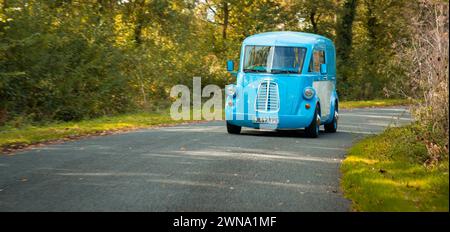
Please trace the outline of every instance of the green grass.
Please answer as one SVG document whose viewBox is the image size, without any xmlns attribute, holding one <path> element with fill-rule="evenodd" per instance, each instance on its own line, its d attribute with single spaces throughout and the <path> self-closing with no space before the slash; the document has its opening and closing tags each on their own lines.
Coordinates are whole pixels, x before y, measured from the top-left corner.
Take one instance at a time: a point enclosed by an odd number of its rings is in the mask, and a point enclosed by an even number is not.
<svg viewBox="0 0 450 232">
<path fill-rule="evenodd" d="M 357 101 L 345 101 L 339 102 L 339 108 L 342 109 L 360 108 L 371 107 L 382 107 L 393 106 L 404 105 L 408 105 L 412 102 L 411 101 L 407 99 L 379 99 L 375 100 Z"/>
<path fill-rule="evenodd" d="M 42 124 L 35 124 L 24 122 L 10 122 L 5 126 L 0 126 L 0 151 L 7 149 L 24 147 L 33 144 L 49 141 L 67 138 L 71 138 L 120 130 L 126 130 L 147 127 L 164 124 L 173 124 L 181 122 L 172 120 L 167 109 L 158 113 L 133 113 L 122 115 L 97 118 L 98 119 L 90 119 L 77 122 L 57 122 Z M 340 103 L 340 108 L 368 107 L 369 106 L 384 106 L 405 104 L 405 100 L 390 100 L 354 101 L 344 101 Z"/>
<path fill-rule="evenodd" d="M 20 147 L 36 143 L 60 139 L 63 138 L 70 138 L 101 133 L 106 131 L 110 132 L 112 131 L 133 129 L 147 127 L 164 124 L 173 124 L 183 122 L 174 120 L 170 117 L 169 113 L 164 111 L 159 113 L 137 113 L 121 115 L 117 116 L 103 117 L 75 122 L 59 122 L 37 125 L 33 125 L 25 123 L 22 125 L 12 125 L 13 123 L 0 127 L 0 151 L 6 148 Z"/>
<path fill-rule="evenodd" d="M 425 167 L 423 164 L 426 159 L 426 146 L 417 139 L 420 132 L 414 125 L 406 127 L 387 129 L 384 133 L 364 139 L 351 148 L 341 167 L 343 174 L 342 185 L 345 196 L 353 201 L 353 210 L 358 211 L 449 211 L 449 177 L 448 154 L 436 167 Z"/>
</svg>

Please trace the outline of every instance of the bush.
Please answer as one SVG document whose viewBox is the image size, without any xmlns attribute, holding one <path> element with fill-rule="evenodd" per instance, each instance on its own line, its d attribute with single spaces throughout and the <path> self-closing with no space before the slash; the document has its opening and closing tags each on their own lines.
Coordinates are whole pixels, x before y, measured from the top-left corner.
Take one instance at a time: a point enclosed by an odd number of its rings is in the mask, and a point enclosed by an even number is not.
<svg viewBox="0 0 450 232">
<path fill-rule="evenodd" d="M 57 11 L 44 4 L 36 4 L 35 8 L 31 8 L 23 12 L 8 11 L 11 18 L 2 28 L 4 35 L 0 40 L 0 53 L 5 55 L 0 58 L 0 107 L 3 117 L 15 117 L 21 115 L 32 115 L 34 120 L 79 120 L 83 118 L 96 117 L 100 115 L 120 113 L 128 110 L 133 106 L 132 95 L 133 91 L 125 74 L 118 66 L 124 59 L 123 51 L 114 45 L 112 33 L 112 28 L 106 25 L 99 25 L 92 27 L 92 22 L 83 22 L 83 17 L 60 16 Z M 92 13 L 85 9 L 87 14 Z"/>
<path fill-rule="evenodd" d="M 441 153 L 448 153 L 449 127 L 449 92 L 448 88 L 449 82 L 449 59 L 448 55 L 449 51 L 449 30 L 448 26 L 449 18 L 448 12 L 449 8 L 448 2 L 444 2 L 429 0 L 423 0 L 419 2 L 419 9 L 418 14 L 411 18 L 411 26 L 413 31 L 411 40 L 413 45 L 404 48 L 401 59 L 403 63 L 409 64 L 410 69 L 408 86 L 412 87 L 412 91 L 402 91 L 408 94 L 410 98 L 417 99 L 412 110 L 414 117 L 426 130 L 422 136 L 423 140 L 426 145 L 431 163 L 438 162 Z"/>
</svg>

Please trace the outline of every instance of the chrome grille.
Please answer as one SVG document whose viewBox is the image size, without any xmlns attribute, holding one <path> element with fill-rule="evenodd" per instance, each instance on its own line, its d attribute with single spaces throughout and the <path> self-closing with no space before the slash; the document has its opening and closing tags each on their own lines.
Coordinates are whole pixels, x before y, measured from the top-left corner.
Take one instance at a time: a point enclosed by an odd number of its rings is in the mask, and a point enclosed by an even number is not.
<svg viewBox="0 0 450 232">
<path fill-rule="evenodd" d="M 270 80 L 266 80 L 268 81 L 261 82 L 258 89 L 257 93 L 256 104 L 256 110 L 259 111 L 270 112 L 279 110 L 279 96 L 278 85 L 274 82 L 270 82 Z"/>
</svg>

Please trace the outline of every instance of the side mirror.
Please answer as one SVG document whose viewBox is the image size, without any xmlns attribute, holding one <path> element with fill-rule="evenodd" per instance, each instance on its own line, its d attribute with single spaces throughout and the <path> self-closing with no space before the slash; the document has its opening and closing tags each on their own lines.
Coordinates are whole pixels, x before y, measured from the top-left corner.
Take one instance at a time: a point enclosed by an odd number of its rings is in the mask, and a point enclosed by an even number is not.
<svg viewBox="0 0 450 232">
<path fill-rule="evenodd" d="M 227 63 L 227 71 L 231 73 L 229 74 L 233 74 L 232 75 L 237 77 L 237 73 L 238 72 L 234 71 L 234 62 L 232 60 L 228 60 Z"/>
<path fill-rule="evenodd" d="M 321 74 L 327 74 L 327 65 L 325 64 L 321 64 L 320 66 L 320 70 Z"/>
<path fill-rule="evenodd" d="M 232 72 L 234 69 L 234 62 L 232 60 L 228 60 L 227 63 L 227 70 L 228 72 Z"/>
</svg>

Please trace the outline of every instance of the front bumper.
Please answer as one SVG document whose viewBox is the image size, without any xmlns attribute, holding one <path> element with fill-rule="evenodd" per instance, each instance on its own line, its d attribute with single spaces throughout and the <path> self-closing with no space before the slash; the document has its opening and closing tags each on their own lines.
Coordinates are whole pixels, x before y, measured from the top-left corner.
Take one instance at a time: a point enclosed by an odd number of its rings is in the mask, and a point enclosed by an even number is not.
<svg viewBox="0 0 450 232">
<path fill-rule="evenodd" d="M 284 129 L 301 129 L 309 126 L 313 118 L 313 110 L 310 114 L 298 115 L 288 115 L 266 114 L 260 114 L 262 113 L 254 114 L 239 113 L 229 112 L 226 113 L 226 118 L 227 122 L 233 125 L 238 126 L 254 128 L 263 128 Z M 267 123 L 256 123 L 256 118 L 268 118 L 275 119 L 279 122 L 277 124 Z"/>
</svg>

